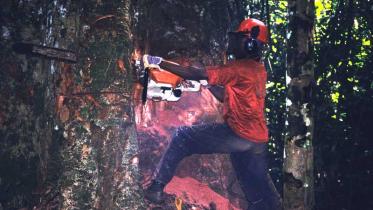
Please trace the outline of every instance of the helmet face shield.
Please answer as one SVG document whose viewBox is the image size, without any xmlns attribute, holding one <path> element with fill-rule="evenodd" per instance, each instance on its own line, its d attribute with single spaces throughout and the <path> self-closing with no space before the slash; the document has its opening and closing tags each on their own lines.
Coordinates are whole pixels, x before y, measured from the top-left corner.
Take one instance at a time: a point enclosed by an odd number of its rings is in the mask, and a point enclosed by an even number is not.
<svg viewBox="0 0 373 210">
<path fill-rule="evenodd" d="M 248 38 L 247 34 L 242 32 L 229 32 L 228 35 L 228 43 L 227 54 L 229 55 L 233 55 L 237 58 L 244 58 L 247 54 L 245 51 L 245 42 Z"/>
</svg>

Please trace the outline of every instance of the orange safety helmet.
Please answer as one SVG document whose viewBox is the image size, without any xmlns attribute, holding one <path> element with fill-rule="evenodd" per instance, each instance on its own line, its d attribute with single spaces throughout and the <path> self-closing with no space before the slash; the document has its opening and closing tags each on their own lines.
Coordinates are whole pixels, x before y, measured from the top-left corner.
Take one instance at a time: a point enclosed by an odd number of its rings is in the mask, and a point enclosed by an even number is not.
<svg viewBox="0 0 373 210">
<path fill-rule="evenodd" d="M 249 18 L 244 20 L 240 23 L 238 30 L 235 32 L 251 32 L 253 27 L 258 26 L 259 28 L 259 33 L 256 39 L 264 43 L 268 43 L 268 29 L 266 25 L 261 21 L 253 18 Z"/>
</svg>

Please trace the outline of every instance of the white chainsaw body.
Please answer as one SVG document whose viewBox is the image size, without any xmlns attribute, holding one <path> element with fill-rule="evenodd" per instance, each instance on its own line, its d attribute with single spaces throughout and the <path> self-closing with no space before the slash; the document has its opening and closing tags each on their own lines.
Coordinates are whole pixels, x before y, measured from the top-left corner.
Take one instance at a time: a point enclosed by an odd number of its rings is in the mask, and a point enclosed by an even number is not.
<svg viewBox="0 0 373 210">
<path fill-rule="evenodd" d="M 158 83 L 151 79 L 149 79 L 148 83 L 147 98 L 156 101 L 177 101 L 181 98 L 182 92 L 196 92 L 200 91 L 201 85 L 201 83 L 197 81 L 189 80 L 184 80 L 179 84 L 175 87 L 174 88 L 171 84 L 163 83 Z"/>
</svg>

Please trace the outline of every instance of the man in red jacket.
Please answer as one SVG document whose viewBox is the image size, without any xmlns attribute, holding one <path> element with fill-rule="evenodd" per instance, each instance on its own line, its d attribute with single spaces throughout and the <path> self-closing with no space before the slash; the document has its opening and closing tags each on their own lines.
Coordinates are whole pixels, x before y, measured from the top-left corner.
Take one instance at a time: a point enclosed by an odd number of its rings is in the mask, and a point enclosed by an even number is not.
<svg viewBox="0 0 373 210">
<path fill-rule="evenodd" d="M 221 124 L 208 124 L 194 125 L 190 127 L 181 127 L 175 133 L 154 174 L 154 178 L 145 195 L 148 200 L 158 203 L 163 201 L 163 188 L 172 178 L 178 164 L 184 157 L 194 154 L 229 153 L 240 184 L 249 204 L 249 210 L 274 210 L 281 209 L 281 199 L 268 173 L 267 162 L 267 152 L 268 132 L 264 112 L 267 74 L 261 59 L 262 46 L 267 42 L 267 28 L 262 21 L 254 19 L 246 19 L 240 25 L 238 31 L 229 33 L 229 41 L 227 53 L 233 55 L 235 59 L 222 66 L 213 66 L 204 68 L 184 67 L 168 62 L 159 57 L 144 55 L 143 60 L 145 67 L 157 66 L 189 80 L 207 80 L 211 91 L 224 105 L 224 111 L 223 115 L 225 122 Z"/>
</svg>

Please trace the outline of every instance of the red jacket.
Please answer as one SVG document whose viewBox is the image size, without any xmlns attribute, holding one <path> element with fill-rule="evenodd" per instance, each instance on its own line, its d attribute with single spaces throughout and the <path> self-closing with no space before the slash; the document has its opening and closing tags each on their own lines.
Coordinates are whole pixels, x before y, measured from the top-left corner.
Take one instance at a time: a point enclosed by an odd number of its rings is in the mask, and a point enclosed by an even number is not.
<svg viewBox="0 0 373 210">
<path fill-rule="evenodd" d="M 267 74 L 263 63 L 247 59 L 242 59 L 240 60 L 236 60 L 222 66 L 217 66 L 207 67 L 208 81 L 209 85 L 221 85 L 225 87 L 224 100 L 224 111 L 223 115 L 225 120 L 236 134 L 248 140 L 256 142 L 268 142 L 268 131 L 266 123 L 264 110 L 265 106 L 265 97 L 266 91 L 265 87 L 267 78 Z"/>
</svg>

